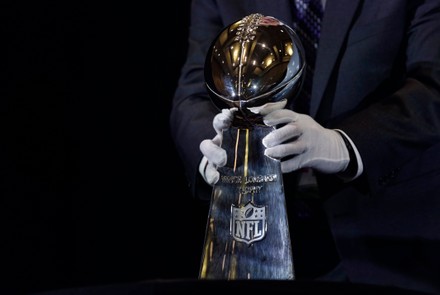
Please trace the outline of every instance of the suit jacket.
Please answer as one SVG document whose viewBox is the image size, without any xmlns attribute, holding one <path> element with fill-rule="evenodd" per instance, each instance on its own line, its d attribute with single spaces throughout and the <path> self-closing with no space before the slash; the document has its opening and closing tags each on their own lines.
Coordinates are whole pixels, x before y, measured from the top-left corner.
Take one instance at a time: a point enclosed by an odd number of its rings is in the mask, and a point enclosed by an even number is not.
<svg viewBox="0 0 440 295">
<path fill-rule="evenodd" d="M 327 2 L 323 19 L 312 90 L 310 115 L 327 128 L 338 128 L 344 130 L 354 142 L 362 157 L 364 171 L 361 177 L 352 182 L 344 182 L 332 175 L 318 175 L 319 184 L 326 200 L 325 206 L 342 263 L 351 281 L 395 286 L 426 291 L 440 291 L 440 256 L 438 252 L 440 235 L 440 1 L 432 0 L 422 2 L 397 0 L 383 1 L 339 0 Z M 203 71 L 206 54 L 213 40 L 224 27 L 252 13 L 274 16 L 288 25 L 293 23 L 290 0 L 257 1 L 243 0 L 193 0 L 188 53 L 174 98 L 170 121 L 171 133 L 184 166 L 192 194 L 202 198 L 209 198 L 211 189 L 202 183 L 197 171 L 201 156 L 199 145 L 203 139 L 213 138 L 212 119 L 218 111 L 212 104 L 205 89 Z M 285 182 L 289 182 L 289 175 L 284 175 Z"/>
</svg>

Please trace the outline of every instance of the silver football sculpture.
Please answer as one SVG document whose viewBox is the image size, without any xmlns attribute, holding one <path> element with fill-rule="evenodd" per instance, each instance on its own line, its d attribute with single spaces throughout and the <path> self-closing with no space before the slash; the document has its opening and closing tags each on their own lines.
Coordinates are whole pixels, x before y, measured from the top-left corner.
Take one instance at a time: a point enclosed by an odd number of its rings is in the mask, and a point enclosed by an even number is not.
<svg viewBox="0 0 440 295">
<path fill-rule="evenodd" d="M 242 124 L 246 125 L 259 124 L 259 117 L 252 109 L 261 107 L 268 103 L 290 103 L 297 95 L 302 85 L 306 65 L 304 50 L 300 40 L 296 33 L 288 26 L 276 18 L 256 13 L 246 16 L 224 28 L 210 46 L 205 63 L 205 82 L 212 101 L 219 109 L 237 107 L 240 112 L 238 112 Z"/>
</svg>

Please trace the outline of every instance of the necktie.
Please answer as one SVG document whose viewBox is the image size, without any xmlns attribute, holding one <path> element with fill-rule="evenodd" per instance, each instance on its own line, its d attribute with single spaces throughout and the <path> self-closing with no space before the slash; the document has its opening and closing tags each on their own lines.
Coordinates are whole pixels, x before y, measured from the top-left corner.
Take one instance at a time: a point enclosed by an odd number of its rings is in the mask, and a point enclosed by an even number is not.
<svg viewBox="0 0 440 295">
<path fill-rule="evenodd" d="M 312 83 L 312 79 L 314 71 L 316 56 L 316 51 L 318 47 L 321 27 L 321 21 L 323 14 L 323 9 L 321 0 L 294 0 L 294 7 L 295 16 L 293 28 L 298 35 L 304 47 L 306 59 L 306 68 L 304 84 L 300 93 L 295 103 L 294 110 L 301 113 L 308 113 L 309 111 Z"/>
</svg>

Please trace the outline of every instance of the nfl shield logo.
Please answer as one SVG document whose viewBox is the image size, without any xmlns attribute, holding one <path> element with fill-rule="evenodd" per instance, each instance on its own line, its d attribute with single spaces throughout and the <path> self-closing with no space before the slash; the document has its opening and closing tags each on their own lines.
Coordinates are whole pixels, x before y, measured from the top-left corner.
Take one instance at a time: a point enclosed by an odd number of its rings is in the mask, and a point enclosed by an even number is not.
<svg viewBox="0 0 440 295">
<path fill-rule="evenodd" d="M 266 206 L 257 206 L 252 203 L 253 202 L 249 202 L 245 205 L 235 206 L 234 203 L 231 207 L 231 213 L 230 230 L 231 234 L 235 240 L 249 244 L 264 239 L 267 230 L 266 215 Z"/>
</svg>

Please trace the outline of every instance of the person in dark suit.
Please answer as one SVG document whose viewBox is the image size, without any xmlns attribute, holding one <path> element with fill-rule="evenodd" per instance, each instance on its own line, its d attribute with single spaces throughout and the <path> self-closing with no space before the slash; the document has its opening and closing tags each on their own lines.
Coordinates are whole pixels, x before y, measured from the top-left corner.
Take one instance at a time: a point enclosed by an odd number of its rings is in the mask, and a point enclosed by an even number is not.
<svg viewBox="0 0 440 295">
<path fill-rule="evenodd" d="M 289 217 L 296 226 L 292 236 L 296 243 L 305 244 L 294 249 L 294 260 L 298 279 L 324 279 L 383 285 L 428 292 L 440 292 L 440 29 L 440 2 L 436 0 L 418 1 L 342 0 L 325 3 L 311 91 L 310 107 L 305 112 L 296 111 L 294 106 L 271 112 L 264 117 L 265 124 L 276 126 L 281 122 L 285 123 L 263 139 L 267 155 L 281 159 Z M 204 200 L 210 200 L 212 186 L 218 179 L 216 168 L 225 160 L 217 141 L 212 140 L 217 134 L 212 126 L 231 115 L 231 110 L 225 110 L 222 116 L 210 99 L 205 85 L 204 64 L 209 47 L 220 31 L 228 25 L 254 12 L 272 16 L 293 27 L 296 22 L 294 14 L 295 1 L 282 0 L 260 1 L 236 0 L 230 1 L 192 0 L 188 52 L 175 93 L 170 118 L 170 127 L 177 151 L 184 165 L 189 188 L 194 197 Z M 311 168 L 321 198 L 319 204 L 311 204 L 300 200 L 298 192 L 304 168 Z M 309 220 L 300 219 L 304 210 L 312 212 Z"/>
</svg>

